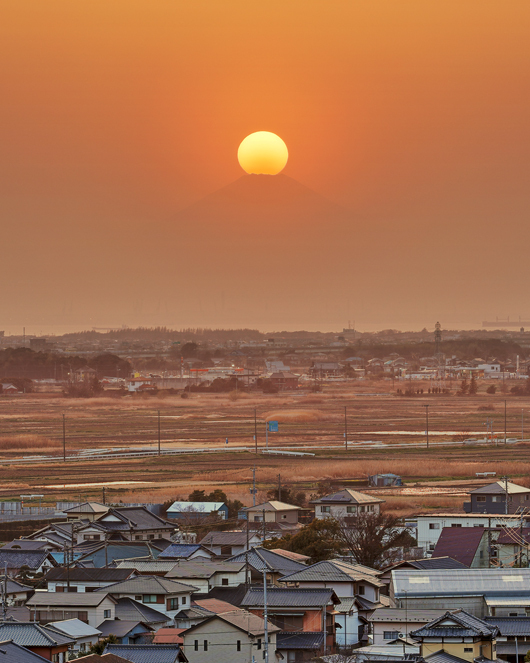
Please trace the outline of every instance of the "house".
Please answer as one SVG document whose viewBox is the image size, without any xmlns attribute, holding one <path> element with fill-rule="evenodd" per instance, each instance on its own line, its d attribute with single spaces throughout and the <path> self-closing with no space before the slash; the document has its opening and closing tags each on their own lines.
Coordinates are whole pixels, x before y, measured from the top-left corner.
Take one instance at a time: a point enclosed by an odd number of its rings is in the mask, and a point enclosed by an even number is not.
<svg viewBox="0 0 530 663">
<path fill-rule="evenodd" d="M 76 654 L 85 652 L 93 645 L 97 643 L 101 634 L 100 630 L 89 625 L 77 619 L 68 619 L 66 620 L 51 622 L 46 625 L 46 628 L 50 630 L 72 639 L 75 642 L 70 646 L 70 651 Z"/>
<path fill-rule="evenodd" d="M 178 644 L 137 644 L 133 645 L 107 644 L 103 654 L 113 654 L 123 658 L 131 663 L 187 663 L 187 658 Z"/>
<path fill-rule="evenodd" d="M 137 623 L 140 622 L 144 623 L 156 631 L 161 628 L 168 626 L 172 620 L 166 614 L 161 612 L 146 604 L 129 598 L 119 598 L 116 603 L 115 610 L 115 620 L 133 622 Z"/>
<path fill-rule="evenodd" d="M 76 382 L 80 382 L 84 381 L 86 382 L 91 381 L 97 378 L 97 372 L 95 369 L 85 366 L 73 371 L 73 377 Z"/>
<path fill-rule="evenodd" d="M 64 510 L 68 520 L 85 520 L 92 521 L 97 519 L 109 511 L 109 506 L 96 502 L 84 502 Z"/>
<path fill-rule="evenodd" d="M 328 560 L 316 563 L 304 569 L 280 578 L 280 583 L 305 589 L 314 588 L 331 588 L 340 599 L 340 603 L 335 609 L 338 613 L 335 621 L 339 628 L 337 636 L 337 643 L 341 646 L 350 646 L 358 643 L 364 631 L 364 618 L 366 609 L 373 610 L 379 603 L 379 592 L 383 584 L 378 578 L 378 572 L 370 568 L 360 565 L 354 565 L 336 560 Z"/>
<path fill-rule="evenodd" d="M 114 654 L 110 653 L 102 655 L 92 654 L 87 656 L 83 656 L 83 663 L 130 663 L 130 661 Z"/>
<path fill-rule="evenodd" d="M 298 525 L 298 515 L 302 507 L 292 505 L 278 501 L 272 500 L 261 504 L 243 508 L 239 511 L 238 516 L 240 519 L 244 519 L 250 522 L 264 522 L 268 523 L 273 522 L 294 526 Z"/>
<path fill-rule="evenodd" d="M 499 631 L 497 627 L 482 620 L 464 610 L 447 611 L 418 629 L 411 632 L 411 637 L 420 642 L 420 654 L 428 663 L 431 659 L 434 663 L 457 663 L 454 658 L 464 661 L 474 662 L 487 660 L 497 662 L 496 639 Z"/>
<path fill-rule="evenodd" d="M 107 544 L 103 541 L 92 544 L 82 544 L 76 548 L 78 557 L 77 562 L 87 569 L 89 567 L 98 568 L 106 567 L 118 560 L 131 559 L 135 559 L 139 557 L 150 557 L 156 560 L 161 551 L 167 549 L 171 542 L 166 539 L 156 539 L 143 542 L 139 541 L 127 542 L 129 541 L 118 541 Z"/>
<path fill-rule="evenodd" d="M 461 608 L 480 618 L 487 616 L 503 617 L 524 616 L 530 612 L 530 595 L 527 588 L 530 584 L 530 568 L 492 568 L 487 570 L 481 569 L 438 569 L 425 571 L 406 569 L 399 569 L 392 571 L 392 579 L 390 587 L 390 596 L 399 608 L 416 609 L 434 609 L 455 610 Z"/>
<path fill-rule="evenodd" d="M 340 600 L 332 589 L 316 588 L 312 589 L 292 588 L 282 588 L 273 586 L 267 588 L 268 619 L 285 633 L 301 632 L 314 634 L 314 641 L 320 640 L 320 646 L 318 650 L 322 656 L 328 653 L 334 653 L 335 643 L 335 630 L 334 607 Z M 251 586 L 240 606 L 247 609 L 254 614 L 263 617 L 264 609 L 264 588 Z M 278 643 L 278 649 L 286 659 L 297 658 L 296 650 L 288 650 L 292 653 L 282 652 Z M 298 657 L 303 657 L 303 652 L 298 652 Z"/>
<path fill-rule="evenodd" d="M 247 552 L 240 553 L 228 559 L 229 562 L 243 562 L 249 565 L 252 581 L 263 582 L 263 572 L 266 571 L 267 581 L 277 585 L 280 578 L 294 572 L 307 568 L 305 564 L 277 552 L 260 547 L 256 547 Z"/>
<path fill-rule="evenodd" d="M 46 572 L 49 569 L 57 565 L 50 552 L 43 550 L 20 550 L 13 548 L 0 548 L 0 569 L 7 569 L 7 575 L 12 577 L 18 576 L 23 568 L 29 574 L 34 575 Z"/>
<path fill-rule="evenodd" d="M 75 531 L 76 543 L 112 540 L 135 541 L 163 539 L 169 539 L 175 532 L 175 525 L 161 518 L 142 506 L 129 507 L 111 508 L 97 519 L 77 527 Z"/>
<path fill-rule="evenodd" d="M 134 377 L 129 380 L 127 384 L 128 391 L 132 393 L 136 392 L 149 391 L 154 391 L 157 389 L 155 381 L 151 378 Z"/>
<path fill-rule="evenodd" d="M 389 473 L 384 474 L 369 475 L 369 485 L 374 487 L 381 486 L 402 486 L 402 480 L 400 476 L 395 474 Z"/>
<path fill-rule="evenodd" d="M 117 639 L 119 644 L 143 644 L 148 643 L 153 632 L 154 628 L 147 624 L 141 621 L 129 620 L 122 620 L 117 619 L 113 620 L 106 620 L 100 624 L 98 628 L 101 632 L 101 638 L 107 638 L 113 634 Z"/>
<path fill-rule="evenodd" d="M 433 556 L 438 557 L 450 557 L 460 562 L 469 568 L 488 568 L 491 564 L 491 537 L 490 530 L 482 527 L 444 527 L 433 551 Z"/>
<path fill-rule="evenodd" d="M 521 520 L 521 516 L 513 514 L 506 515 L 469 513 L 465 514 L 439 512 L 439 513 L 416 515 L 413 520 L 406 521 L 410 524 L 415 525 L 417 542 L 418 547 L 421 547 L 427 555 L 433 551 L 444 527 L 460 527 L 464 528 L 469 527 L 491 528 L 504 527 L 508 522 L 518 526 Z M 527 522 L 530 517 L 523 516 L 523 522 Z"/>
<path fill-rule="evenodd" d="M 27 601 L 26 605 L 30 610 L 30 619 L 44 623 L 75 618 L 87 623 L 91 626 L 96 627 L 106 619 L 114 619 L 116 600 L 111 596 L 105 593 L 99 592 L 70 593 L 48 592 L 38 591 Z"/>
<path fill-rule="evenodd" d="M 354 518 L 361 514 L 368 513 L 378 514 L 380 510 L 380 506 L 385 500 L 348 489 L 344 489 L 338 492 L 313 500 L 309 503 L 315 505 L 315 518 L 318 519 L 329 517 L 341 519 Z"/>
<path fill-rule="evenodd" d="M 252 547 L 258 545 L 262 540 L 258 534 L 254 533 L 252 534 L 247 531 L 212 531 L 205 535 L 200 544 L 210 550 L 217 556 L 227 557 L 239 554 L 248 550 Z"/>
<path fill-rule="evenodd" d="M 139 576 L 108 586 L 94 593 L 107 593 L 116 599 L 123 598 L 129 598 L 141 603 L 151 606 L 168 617 L 173 618 L 182 606 L 190 606 L 192 593 L 196 592 L 197 588 L 189 584 L 184 584 L 174 580 L 157 576 Z"/>
<path fill-rule="evenodd" d="M 44 550 L 50 552 L 60 550 L 62 545 L 46 541 L 25 539 L 14 539 L 13 541 L 6 543 L 3 547 L 3 549 L 32 550 L 32 551 L 39 550 Z"/>
<path fill-rule="evenodd" d="M 177 520 L 182 520 L 188 522 L 214 516 L 225 521 L 228 517 L 228 508 L 226 504 L 222 502 L 195 502 L 181 501 L 179 502 L 174 502 L 166 511 L 168 519 Z"/>
<path fill-rule="evenodd" d="M 335 377 L 340 376 L 342 371 L 342 367 L 339 363 L 335 362 L 314 362 L 309 371 L 309 375 L 313 378 L 318 379 L 322 379 L 330 377 Z"/>
<path fill-rule="evenodd" d="M 443 614 L 444 610 L 432 610 L 424 609 L 420 610 L 392 608 L 377 608 L 368 616 L 369 630 L 369 641 L 371 645 L 386 645 L 402 637 L 407 641 L 412 630 L 424 625 Z"/>
<path fill-rule="evenodd" d="M 517 566 L 529 567 L 529 562 L 530 528 L 526 527 L 522 528 L 518 527 L 508 527 L 495 531 L 496 533 L 492 547 L 492 564 L 496 566 L 506 567 Z"/>
<path fill-rule="evenodd" d="M 199 544 L 192 544 L 172 543 L 160 552 L 157 559 L 164 560 L 175 560 L 175 564 L 179 559 L 205 559 L 212 560 L 215 554 L 210 550 Z"/>
<path fill-rule="evenodd" d="M 12 641 L 0 641 L 0 650 L 2 653 L 2 663 L 44 663 L 50 660 L 43 657 L 22 646 L 19 645 Z M 110 661 L 107 663 L 114 663 Z"/>
<path fill-rule="evenodd" d="M 195 561 L 191 560 L 176 564 L 164 577 L 190 584 L 198 588 L 198 592 L 207 593 L 214 587 L 219 586 L 230 586 L 235 587 L 246 581 L 246 566 L 244 561 L 236 562 L 200 560 Z"/>
<path fill-rule="evenodd" d="M 519 617 L 485 617 L 484 620 L 488 625 L 497 627 L 499 631 L 497 638 L 497 653 L 502 659 L 512 663 L 524 663 L 525 656 L 530 649 L 530 617 Z"/>
<path fill-rule="evenodd" d="M 518 513 L 521 508 L 526 508 L 530 507 L 530 489 L 507 481 L 500 480 L 491 484 L 476 489 L 470 492 L 470 502 L 464 502 L 464 512 L 469 513 L 500 514 L 511 514 Z M 508 495 L 508 504 L 506 510 L 506 499 Z"/>
<path fill-rule="evenodd" d="M 265 622 L 263 618 L 244 610 L 237 609 L 232 611 L 213 614 L 202 622 L 191 627 L 182 634 L 184 642 L 184 650 L 190 663 L 247 663 L 255 659 L 259 661 L 265 649 Z M 270 622 L 267 624 L 268 636 L 269 661 L 273 661 L 277 647 L 276 636 L 281 629 Z"/>
<path fill-rule="evenodd" d="M 275 385 L 278 389 L 280 391 L 290 390 L 297 389 L 298 385 L 299 377 L 296 375 L 288 371 L 280 371 L 278 372 L 273 372 L 269 377 L 270 382 Z"/>
<path fill-rule="evenodd" d="M 20 393 L 19 389 L 14 385 L 11 383 L 1 383 L 0 386 L 0 393 L 6 395 L 11 395 Z"/>
<path fill-rule="evenodd" d="M 5 621 L 0 623 L 0 641 L 10 641 L 25 648 L 49 661 L 56 661 L 59 663 L 65 663 L 67 660 L 67 653 L 70 646 L 74 644 L 74 640 L 70 637 L 58 633 L 38 624 L 30 622 L 23 622 Z"/>
<path fill-rule="evenodd" d="M 0 585 L 5 593 L 6 601 L 9 606 L 23 606 L 28 598 L 35 592 L 34 588 L 23 584 L 7 576 L 8 577 L 2 575 L 0 578 Z"/>
<path fill-rule="evenodd" d="M 122 569 L 127 569 L 134 570 L 137 575 L 155 575 L 164 576 L 178 564 L 178 560 L 166 560 L 154 559 L 147 557 L 143 557 L 139 558 L 132 558 L 121 560 L 115 560 L 116 567 Z"/>
<path fill-rule="evenodd" d="M 44 578 L 49 592 L 91 592 L 98 588 L 104 587 L 136 576 L 135 570 L 131 569 L 107 568 L 69 568 L 57 567 L 49 571 Z"/>
<path fill-rule="evenodd" d="M 182 633 L 187 629 L 181 628 L 169 627 L 171 628 L 162 628 L 157 631 L 153 638 L 153 644 L 178 644 L 183 645 L 184 641 L 183 640 Z"/>
</svg>

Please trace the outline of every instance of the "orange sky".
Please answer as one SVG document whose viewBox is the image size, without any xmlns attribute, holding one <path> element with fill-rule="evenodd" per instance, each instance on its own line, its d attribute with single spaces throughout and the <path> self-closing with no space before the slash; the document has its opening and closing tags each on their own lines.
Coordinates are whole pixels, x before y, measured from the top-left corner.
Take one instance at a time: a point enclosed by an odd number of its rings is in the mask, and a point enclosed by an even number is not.
<svg viewBox="0 0 530 663">
<path fill-rule="evenodd" d="M 402 327 L 444 321 L 479 322 L 487 315 L 530 315 L 527 299 L 530 136 L 530 5 L 527 0 L 445 0 L 436 3 L 423 0 L 267 0 L 193 0 L 111 0 L 25 0 L 3 4 L 0 11 L 0 217 L 3 237 L 0 329 L 25 324 L 36 333 L 47 325 L 101 326 L 118 324 L 245 325 L 263 328 L 342 327 L 352 318 L 362 324 Z M 321 289 L 315 280 L 319 260 L 312 251 L 306 291 L 302 277 L 308 262 L 287 217 L 278 241 L 282 255 L 295 257 L 259 278 L 248 278 L 243 256 L 226 256 L 231 266 L 225 280 L 218 274 L 217 246 L 205 236 L 193 256 L 180 250 L 183 219 L 178 217 L 169 240 L 158 228 L 184 207 L 241 176 L 236 154 L 240 140 L 256 129 L 276 132 L 286 141 L 290 154 L 285 174 L 353 211 L 351 229 L 345 231 L 340 267 L 335 273 L 332 259 L 322 267 Z M 257 232 L 252 252 L 266 261 Z M 319 240 L 318 248 L 329 257 L 335 249 Z M 161 267 L 159 247 L 169 251 Z M 266 316 L 258 302 L 269 302 Z"/>
</svg>

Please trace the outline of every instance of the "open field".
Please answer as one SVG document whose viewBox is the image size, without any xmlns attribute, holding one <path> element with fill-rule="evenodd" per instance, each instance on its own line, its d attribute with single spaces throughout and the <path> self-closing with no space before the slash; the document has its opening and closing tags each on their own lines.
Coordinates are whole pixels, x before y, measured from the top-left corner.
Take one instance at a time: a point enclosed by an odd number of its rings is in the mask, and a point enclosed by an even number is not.
<svg viewBox="0 0 530 663">
<path fill-rule="evenodd" d="M 310 496 L 323 481 L 330 488 L 343 485 L 366 489 L 367 475 L 390 471 L 402 475 L 407 488 L 379 490 L 391 510 L 404 515 L 418 509 L 461 508 L 463 494 L 476 472 L 493 471 L 525 484 L 530 473 L 530 444 L 504 445 L 504 399 L 503 395 L 397 397 L 388 391 L 389 383 L 382 382 L 328 387 L 318 394 L 243 395 L 235 400 L 228 395 L 192 394 L 190 398 L 122 398 L 68 399 L 35 395 L 0 399 L 0 498 L 7 499 L 29 492 L 44 493 L 47 503 L 59 499 L 100 498 L 103 485 L 111 501 L 165 500 L 186 495 L 197 486 L 209 490 L 221 486 L 229 496 L 250 504 L 251 467 L 256 466 L 260 498 L 282 476 L 282 484 L 295 486 Z M 62 414 L 66 423 L 66 442 L 68 453 L 100 449 L 132 450 L 157 446 L 159 409 L 161 426 L 161 442 L 163 449 L 219 449 L 218 453 L 86 461 L 62 463 Z M 312 451 L 315 456 L 295 457 L 257 456 L 251 452 L 230 453 L 231 446 L 253 448 L 256 416 L 259 448 L 265 445 L 265 420 L 279 420 L 280 433 L 269 433 L 269 446 Z M 528 406 L 528 398 L 508 396 L 507 437 L 521 437 L 521 413 Z M 486 419 L 493 420 L 493 430 L 500 434 L 499 445 L 477 447 L 461 444 L 466 437 L 485 437 Z M 57 455 L 57 463 L 29 465 L 1 463 L 30 455 Z M 431 441 L 457 441 L 454 447 L 421 448 L 425 441 L 425 405 L 429 405 L 429 429 Z M 362 445 L 344 450 L 344 407 L 347 413 L 348 442 Z M 369 441 L 383 443 L 379 446 L 368 446 Z"/>
</svg>

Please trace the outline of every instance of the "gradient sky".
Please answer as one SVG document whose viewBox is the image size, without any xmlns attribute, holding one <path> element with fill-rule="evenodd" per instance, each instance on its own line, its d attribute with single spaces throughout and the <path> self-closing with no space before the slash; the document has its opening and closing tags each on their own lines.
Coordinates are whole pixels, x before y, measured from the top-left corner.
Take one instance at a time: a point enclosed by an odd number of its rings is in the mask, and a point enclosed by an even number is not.
<svg viewBox="0 0 530 663">
<path fill-rule="evenodd" d="M 136 0 L 19 0 L 0 7 L 0 220 L 2 231 L 1 330 L 26 325 L 32 334 L 53 327 L 131 324 L 185 326 L 256 326 L 264 329 L 341 328 L 354 319 L 360 328 L 431 326 L 437 321 L 479 326 L 484 317 L 530 315 L 527 301 L 530 181 L 530 2 L 477 0 L 430 2 L 423 0 L 276 0 L 144 1 Z M 177 212 L 242 176 L 236 156 L 239 143 L 249 132 L 271 130 L 284 138 L 290 153 L 285 174 L 351 211 L 352 221 L 335 262 L 336 245 L 320 242 L 309 251 L 285 219 L 277 240 L 282 260 L 251 278 L 237 242 L 223 247 L 230 270 L 224 275 L 215 242 L 206 236 L 191 250 L 181 244 L 186 218 Z M 268 264 L 257 232 L 251 250 Z M 320 265 L 316 248 L 326 256 Z M 168 237 L 166 223 L 175 223 Z"/>
</svg>

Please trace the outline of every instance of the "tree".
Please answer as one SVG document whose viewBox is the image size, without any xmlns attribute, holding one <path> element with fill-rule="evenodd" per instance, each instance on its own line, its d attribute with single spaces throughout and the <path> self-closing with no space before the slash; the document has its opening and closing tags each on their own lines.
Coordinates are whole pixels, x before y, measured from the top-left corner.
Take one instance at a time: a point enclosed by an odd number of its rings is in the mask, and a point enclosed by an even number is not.
<svg viewBox="0 0 530 663">
<path fill-rule="evenodd" d="M 193 358 L 197 356 L 197 352 L 199 347 L 197 343 L 193 342 L 186 342 L 180 349 L 180 354 L 184 359 L 189 358 Z"/>
<path fill-rule="evenodd" d="M 470 395 L 474 395 L 476 394 L 478 390 L 478 386 L 475 374 L 473 373 L 471 377 L 471 380 L 469 386 L 469 393 Z"/>
<path fill-rule="evenodd" d="M 467 394 L 469 389 L 469 385 L 467 379 L 467 377 L 464 377 L 461 383 L 459 391 L 456 393 L 459 395 L 463 395 Z"/>
<path fill-rule="evenodd" d="M 270 549 L 275 548 L 279 548 L 293 552 L 309 556 L 312 563 L 329 559 L 340 553 L 343 546 L 340 539 L 340 524 L 334 518 L 327 518 L 322 520 L 316 519 L 311 523 L 301 528 L 297 534 L 293 535 L 287 535 L 279 539 L 275 539 L 265 542 L 263 546 Z"/>
<path fill-rule="evenodd" d="M 398 518 L 383 512 L 378 513 L 360 513 L 357 517 L 339 521 L 338 540 L 342 545 L 353 556 L 357 563 L 373 568 L 380 568 L 395 558 L 394 552 L 396 548 L 405 547 L 410 547 L 416 543 L 407 530 L 406 531 Z"/>
<path fill-rule="evenodd" d="M 94 644 L 90 646 L 90 647 L 86 653 L 86 655 L 93 654 L 102 655 L 105 649 L 107 644 L 119 644 L 116 635 L 110 634 L 109 636 L 100 640 Z"/>
<path fill-rule="evenodd" d="M 495 385 L 491 385 L 487 387 L 486 392 L 488 394 L 495 394 L 496 392 L 496 387 Z"/>
</svg>

